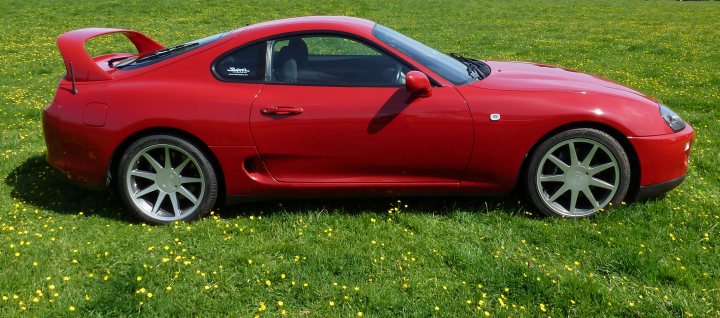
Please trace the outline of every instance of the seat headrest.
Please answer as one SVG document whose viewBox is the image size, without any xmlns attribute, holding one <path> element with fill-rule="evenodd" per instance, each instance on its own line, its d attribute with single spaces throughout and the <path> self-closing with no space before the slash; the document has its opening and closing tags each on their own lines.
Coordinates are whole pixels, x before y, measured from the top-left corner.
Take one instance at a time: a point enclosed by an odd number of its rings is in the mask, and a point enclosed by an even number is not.
<svg viewBox="0 0 720 318">
<path fill-rule="evenodd" d="M 306 43 L 300 38 L 297 37 L 290 40 L 287 47 L 290 51 L 293 58 L 300 62 L 308 60 L 308 48 Z"/>
</svg>

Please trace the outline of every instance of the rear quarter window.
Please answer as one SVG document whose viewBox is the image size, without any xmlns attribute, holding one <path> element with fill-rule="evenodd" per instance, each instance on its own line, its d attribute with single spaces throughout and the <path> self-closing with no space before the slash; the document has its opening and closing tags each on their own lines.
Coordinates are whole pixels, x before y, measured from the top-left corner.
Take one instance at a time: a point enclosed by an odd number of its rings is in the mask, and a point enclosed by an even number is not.
<svg viewBox="0 0 720 318">
<path fill-rule="evenodd" d="M 235 82 L 248 82 L 263 81 L 265 78 L 265 64 L 266 42 L 261 42 L 249 46 L 234 50 L 217 60 L 213 65 L 213 70 L 216 76 L 221 80 Z"/>
</svg>

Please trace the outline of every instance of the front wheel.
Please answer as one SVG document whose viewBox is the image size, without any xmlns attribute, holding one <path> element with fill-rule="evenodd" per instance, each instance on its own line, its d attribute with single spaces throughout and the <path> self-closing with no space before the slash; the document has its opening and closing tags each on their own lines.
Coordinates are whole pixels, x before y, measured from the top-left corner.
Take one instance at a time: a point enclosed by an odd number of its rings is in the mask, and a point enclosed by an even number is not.
<svg viewBox="0 0 720 318">
<path fill-rule="evenodd" d="M 129 209 L 142 220 L 155 224 L 160 224 L 195 219 L 209 212 L 213 207 L 217 199 L 218 183 L 214 168 L 208 158 L 196 145 L 181 138 L 171 135 L 154 135 L 141 138 L 130 145 L 125 152 L 120 162 L 119 168 L 118 189 Z"/>
<path fill-rule="evenodd" d="M 593 215 L 610 206 L 619 204 L 628 192 L 631 173 L 628 157 L 622 146 L 611 136 L 599 130 L 587 128 L 579 128 L 565 131 L 551 137 L 540 144 L 531 156 L 526 180 L 528 196 L 537 209 L 545 215 L 574 218 L 579 218 Z"/>
</svg>

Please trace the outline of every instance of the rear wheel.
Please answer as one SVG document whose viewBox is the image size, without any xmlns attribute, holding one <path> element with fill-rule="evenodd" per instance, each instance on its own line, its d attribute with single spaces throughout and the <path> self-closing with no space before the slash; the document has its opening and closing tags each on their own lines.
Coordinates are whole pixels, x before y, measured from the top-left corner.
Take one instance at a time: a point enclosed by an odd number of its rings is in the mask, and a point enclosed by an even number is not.
<svg viewBox="0 0 720 318">
<path fill-rule="evenodd" d="M 139 139 L 129 146 L 120 161 L 118 187 L 126 204 L 135 215 L 148 223 L 158 224 L 195 219 L 209 212 L 216 202 L 218 185 L 214 169 L 207 157 L 196 145 L 176 136 L 168 135 L 154 135 Z"/>
<path fill-rule="evenodd" d="M 529 164 L 526 182 L 528 195 L 533 204 L 545 215 L 574 218 L 590 216 L 621 202 L 627 193 L 631 174 L 628 156 L 620 144 L 611 136 L 599 130 L 586 128 L 578 128 L 562 132 L 542 142 L 533 153 Z"/>
</svg>

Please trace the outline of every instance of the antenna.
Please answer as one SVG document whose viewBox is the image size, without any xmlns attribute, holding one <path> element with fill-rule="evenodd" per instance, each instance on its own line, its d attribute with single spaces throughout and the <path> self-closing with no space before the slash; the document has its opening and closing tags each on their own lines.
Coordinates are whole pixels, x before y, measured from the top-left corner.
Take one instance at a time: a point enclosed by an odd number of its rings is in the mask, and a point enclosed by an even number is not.
<svg viewBox="0 0 720 318">
<path fill-rule="evenodd" d="M 78 92 L 78 91 L 74 75 L 73 63 L 71 61 L 69 64 L 70 78 L 71 76 L 72 86 L 72 91 L 71 89 L 72 94 L 77 94 Z"/>
</svg>

